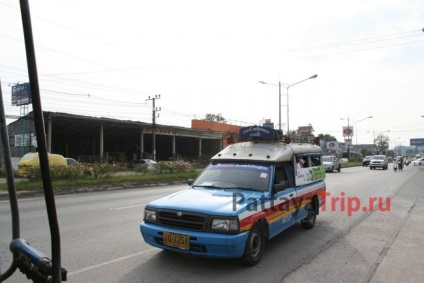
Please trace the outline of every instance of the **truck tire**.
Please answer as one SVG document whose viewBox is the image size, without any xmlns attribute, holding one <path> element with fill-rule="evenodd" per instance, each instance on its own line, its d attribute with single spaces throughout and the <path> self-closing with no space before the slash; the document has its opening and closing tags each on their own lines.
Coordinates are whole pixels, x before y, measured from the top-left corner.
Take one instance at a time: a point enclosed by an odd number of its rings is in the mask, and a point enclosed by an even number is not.
<svg viewBox="0 0 424 283">
<path fill-rule="evenodd" d="M 260 260 L 262 256 L 265 249 L 267 239 L 264 224 L 260 222 L 256 222 L 251 228 L 247 239 L 244 254 L 242 258 L 242 262 L 247 265 L 252 266 L 256 265 Z"/>
<path fill-rule="evenodd" d="M 314 198 L 308 208 L 308 216 L 305 218 L 301 220 L 301 224 L 304 229 L 311 229 L 314 227 L 316 220 L 316 210 L 314 207 L 313 202 L 314 204 Z"/>
</svg>

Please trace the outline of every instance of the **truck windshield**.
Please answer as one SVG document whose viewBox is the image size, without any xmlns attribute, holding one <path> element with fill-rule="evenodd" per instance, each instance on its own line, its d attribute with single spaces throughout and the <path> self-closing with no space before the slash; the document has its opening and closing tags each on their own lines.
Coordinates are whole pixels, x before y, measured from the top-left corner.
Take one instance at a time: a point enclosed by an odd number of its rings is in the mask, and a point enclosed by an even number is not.
<svg viewBox="0 0 424 283">
<path fill-rule="evenodd" d="M 233 162 L 214 162 L 209 165 L 195 181 L 193 187 L 200 186 L 227 189 L 241 189 L 263 191 L 269 190 L 270 180 L 271 165 L 267 164 L 237 163 Z"/>
</svg>

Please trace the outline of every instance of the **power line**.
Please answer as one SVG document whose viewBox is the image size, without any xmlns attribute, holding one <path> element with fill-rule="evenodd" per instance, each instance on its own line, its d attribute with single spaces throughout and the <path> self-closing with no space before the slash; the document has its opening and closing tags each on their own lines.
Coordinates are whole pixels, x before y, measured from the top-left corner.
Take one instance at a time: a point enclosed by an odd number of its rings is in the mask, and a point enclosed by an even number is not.
<svg viewBox="0 0 424 283">
<path fill-rule="evenodd" d="M 337 43 L 333 43 L 313 46 L 297 50 L 309 51 L 318 51 L 324 49 L 337 49 L 353 47 L 361 45 L 368 45 L 377 44 L 383 42 L 394 41 L 398 41 L 402 39 L 414 37 L 421 37 L 424 35 L 421 30 L 414 30 L 412 31 L 392 34 L 373 37 L 355 40 L 345 41 Z M 416 44 L 424 42 L 424 40 L 418 40 L 416 41 L 411 41 L 395 43 L 379 45 L 380 46 L 371 46 L 367 48 L 353 49 L 343 51 L 310 55 L 302 56 L 301 58 L 321 57 L 323 56 L 338 55 L 357 52 L 362 52 L 370 50 L 399 46 L 405 45 Z M 418 33 L 411 35 L 405 35 L 411 33 Z"/>
<path fill-rule="evenodd" d="M 92 40 L 94 39 L 104 44 L 105 44 L 118 48 L 120 47 L 108 41 L 105 41 L 91 34 L 89 35 L 71 28 L 58 23 L 44 18 L 32 13 L 32 18 L 40 20 L 52 25 L 56 26 L 64 30 L 71 32 L 89 39 Z M 4 3 L 0 3 L 0 4 L 9 8 L 16 11 L 19 16 L 20 10 L 20 9 Z"/>
<path fill-rule="evenodd" d="M 354 40 L 340 42 L 321 45 L 319 45 L 308 47 L 302 50 L 315 49 L 332 48 L 336 47 L 345 46 L 347 46 L 351 44 L 353 45 L 364 44 L 372 42 L 374 42 L 392 40 L 396 39 L 409 37 L 422 36 L 422 34 L 398 37 L 393 37 L 394 36 L 412 33 L 421 32 L 421 30 L 415 30 L 411 31 L 379 36 L 366 38 Z M 385 38 L 387 37 L 391 37 L 392 38 Z"/>
<path fill-rule="evenodd" d="M 339 55 L 351 53 L 368 51 L 369 50 L 380 49 L 390 47 L 405 45 L 420 43 L 424 42 L 424 40 L 420 41 L 418 41 L 403 43 L 387 45 L 383 46 L 373 47 L 362 49 L 351 50 L 342 52 L 334 52 L 325 54 L 311 55 L 303 56 L 299 58 L 305 58 L 322 57 L 326 56 Z"/>
</svg>

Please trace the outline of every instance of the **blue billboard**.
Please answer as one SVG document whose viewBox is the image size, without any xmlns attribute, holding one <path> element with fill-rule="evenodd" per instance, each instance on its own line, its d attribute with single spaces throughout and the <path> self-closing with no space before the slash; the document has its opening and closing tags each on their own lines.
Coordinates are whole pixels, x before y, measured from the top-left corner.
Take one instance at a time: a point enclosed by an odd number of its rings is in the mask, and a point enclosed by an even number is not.
<svg viewBox="0 0 424 283">
<path fill-rule="evenodd" d="M 416 138 L 414 139 L 410 139 L 410 146 L 424 146 L 424 138 Z"/>
<path fill-rule="evenodd" d="M 24 105 L 31 103 L 30 84 L 28 83 L 22 83 L 24 84 L 19 84 L 12 86 L 12 96 L 11 94 L 12 101 L 12 105 L 17 105 L 15 106 Z"/>
</svg>

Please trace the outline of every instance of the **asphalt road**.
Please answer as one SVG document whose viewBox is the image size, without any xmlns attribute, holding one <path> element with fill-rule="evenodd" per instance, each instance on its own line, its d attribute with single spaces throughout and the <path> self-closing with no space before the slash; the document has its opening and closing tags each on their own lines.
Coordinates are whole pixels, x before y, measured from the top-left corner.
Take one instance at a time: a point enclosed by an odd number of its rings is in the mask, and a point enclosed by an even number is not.
<svg viewBox="0 0 424 283">
<path fill-rule="evenodd" d="M 242 265 L 238 260 L 209 259 L 166 252 L 145 244 L 139 230 L 144 207 L 150 200 L 182 189 L 187 186 L 171 186 L 57 196 L 56 202 L 61 234 L 62 252 L 62 266 L 68 270 L 68 282 L 275 282 L 379 282 L 379 268 L 387 250 L 397 237 L 418 198 L 423 197 L 424 168 L 408 166 L 402 173 L 391 170 L 371 170 L 361 167 L 342 169 L 341 173 L 327 173 L 327 205 L 317 218 L 316 226 L 311 230 L 303 230 L 298 224 L 268 242 L 264 256 L 258 265 L 250 268 Z M 50 240 L 44 198 L 20 199 L 21 237 L 50 257 Z M 11 258 L 8 246 L 11 238 L 10 212 L 8 202 L 0 201 L 0 264 L 2 272 L 8 268 Z M 7 282 L 28 282 L 24 275 L 17 272 Z M 379 200 L 382 211 L 378 210 Z M 368 204 L 375 198 L 372 206 Z"/>
</svg>

